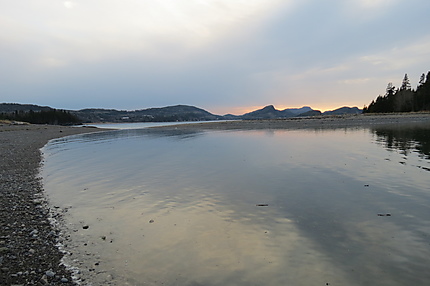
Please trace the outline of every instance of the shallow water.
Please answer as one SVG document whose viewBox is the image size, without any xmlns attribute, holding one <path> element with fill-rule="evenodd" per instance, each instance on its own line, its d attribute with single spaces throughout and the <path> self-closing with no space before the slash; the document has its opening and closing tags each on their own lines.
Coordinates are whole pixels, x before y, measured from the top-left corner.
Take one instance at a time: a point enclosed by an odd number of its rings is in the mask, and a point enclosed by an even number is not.
<svg viewBox="0 0 430 286">
<path fill-rule="evenodd" d="M 125 130 L 74 136 L 53 141 L 44 148 L 45 160 L 43 171 L 45 189 L 52 204 L 65 213 L 66 249 L 74 254 L 67 256 L 67 262 L 82 268 L 82 275 L 97 285 L 107 284 L 120 285 L 329 285 L 419 285 L 427 285 L 430 281 L 430 152 L 430 129 L 405 129 L 358 129 L 275 131 L 217 131 L 209 132 L 145 130 Z"/>
<path fill-rule="evenodd" d="M 185 124 L 190 124 L 210 122 L 224 122 L 228 120 L 218 120 L 216 121 L 194 121 L 186 122 L 182 121 L 178 122 L 143 122 L 121 123 L 110 123 L 90 124 L 86 124 L 86 126 L 90 126 L 99 128 L 104 129 L 139 129 L 153 127 L 167 126 L 171 126 Z"/>
</svg>

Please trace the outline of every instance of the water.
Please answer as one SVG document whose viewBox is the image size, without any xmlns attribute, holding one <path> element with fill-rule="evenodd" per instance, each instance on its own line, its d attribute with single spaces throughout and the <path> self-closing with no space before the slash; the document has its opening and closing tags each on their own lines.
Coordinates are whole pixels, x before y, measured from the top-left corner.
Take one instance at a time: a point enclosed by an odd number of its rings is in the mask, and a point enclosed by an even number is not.
<svg viewBox="0 0 430 286">
<path fill-rule="evenodd" d="M 84 126 L 91 126 L 104 129 L 139 129 L 151 127 L 169 126 L 185 124 L 190 124 L 210 122 L 214 122 L 215 121 L 196 121 L 186 122 L 182 121 L 180 122 L 144 122 L 122 123 L 109 123 L 91 124 L 87 124 Z M 228 121 L 226 120 L 219 120 L 215 122 L 223 122 Z"/>
<path fill-rule="evenodd" d="M 51 203 L 64 212 L 67 249 L 74 254 L 67 256 L 67 262 L 82 269 L 82 275 L 97 285 L 384 285 L 429 285 L 430 276 L 430 128 L 381 129 L 358 129 L 275 131 L 215 131 L 211 132 L 171 130 L 124 130 L 76 136 L 55 140 L 45 147 L 44 184 Z"/>
</svg>

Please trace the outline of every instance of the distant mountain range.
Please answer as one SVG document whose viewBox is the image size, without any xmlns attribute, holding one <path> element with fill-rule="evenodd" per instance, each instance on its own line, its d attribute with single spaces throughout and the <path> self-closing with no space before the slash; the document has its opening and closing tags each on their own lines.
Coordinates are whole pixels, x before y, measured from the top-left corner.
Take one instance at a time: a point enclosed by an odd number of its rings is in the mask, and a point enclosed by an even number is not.
<svg viewBox="0 0 430 286">
<path fill-rule="evenodd" d="M 289 109 L 279 110 L 275 109 L 273 105 L 269 105 L 263 108 L 240 116 L 241 119 L 247 119 L 251 120 L 256 119 L 275 119 L 280 118 L 303 117 L 313 116 L 328 115 L 332 115 L 355 114 L 361 114 L 363 110 L 361 110 L 356 107 L 344 107 L 331 111 L 327 111 L 323 113 L 318 110 L 314 110 L 310 107 L 304 106 L 306 107 Z"/>
<path fill-rule="evenodd" d="M 257 110 L 241 115 L 215 115 L 203 109 L 192 106 L 184 105 L 176 105 L 159 108 L 151 108 L 133 111 L 129 111 L 110 109 L 84 109 L 76 111 L 70 110 L 66 110 L 80 119 L 83 123 L 108 122 L 163 122 L 186 121 L 234 120 L 246 120 L 269 119 L 315 116 L 326 115 L 359 114 L 363 111 L 355 107 L 344 107 L 323 113 L 318 110 L 314 110 L 310 107 L 295 108 L 280 110 L 275 109 L 274 105 L 269 105 L 261 109 Z M 54 110 L 53 108 L 46 106 L 42 106 L 26 104 L 4 103 L 0 103 L 0 113 L 29 112 L 31 111 L 36 112 Z"/>
</svg>

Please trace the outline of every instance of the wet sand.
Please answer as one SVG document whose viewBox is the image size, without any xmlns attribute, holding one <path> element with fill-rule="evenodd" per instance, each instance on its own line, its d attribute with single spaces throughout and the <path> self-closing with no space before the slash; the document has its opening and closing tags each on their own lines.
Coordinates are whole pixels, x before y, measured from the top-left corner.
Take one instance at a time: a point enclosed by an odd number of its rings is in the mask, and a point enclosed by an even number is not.
<svg viewBox="0 0 430 286">
<path fill-rule="evenodd" d="M 0 122 L 0 218 L 0 285 L 73 285 L 70 274 L 61 263 L 62 254 L 56 246 L 59 233 L 49 224 L 50 211 L 44 197 L 43 190 L 38 174 L 41 158 L 40 149 L 51 139 L 76 134 L 100 131 L 100 129 L 84 127 L 69 127 L 38 125 L 12 125 Z M 155 127 L 157 128 L 229 130 L 256 129 L 282 129 L 366 127 L 386 125 L 421 124 L 430 124 L 430 113 L 414 113 L 408 114 L 337 116 L 270 120 L 234 121 L 178 125 L 171 127 Z"/>
</svg>

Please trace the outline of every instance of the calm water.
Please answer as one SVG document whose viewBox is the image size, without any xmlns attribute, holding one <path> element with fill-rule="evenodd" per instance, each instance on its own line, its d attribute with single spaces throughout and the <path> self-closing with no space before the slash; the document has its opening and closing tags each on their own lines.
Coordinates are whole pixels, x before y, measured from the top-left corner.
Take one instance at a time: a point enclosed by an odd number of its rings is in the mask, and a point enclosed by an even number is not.
<svg viewBox="0 0 430 286">
<path fill-rule="evenodd" d="M 214 122 L 212 121 L 196 121 L 186 122 L 182 121 L 180 122 L 144 122 L 122 123 L 110 123 L 90 124 L 86 124 L 86 126 L 91 126 L 104 129 L 138 129 L 152 127 L 168 126 L 186 124 L 202 123 L 207 122 Z M 218 120 L 215 122 L 223 122 L 228 120 Z"/>
<path fill-rule="evenodd" d="M 51 203 L 65 213 L 66 249 L 73 253 L 67 257 L 68 262 L 83 269 L 81 275 L 99 285 L 328 285 L 430 285 L 430 129 L 414 128 L 400 129 L 381 128 L 376 130 L 362 129 L 280 131 L 230 131 L 196 132 L 144 130 L 125 130 L 69 137 L 53 141 L 45 147 L 44 184 Z"/>
</svg>

